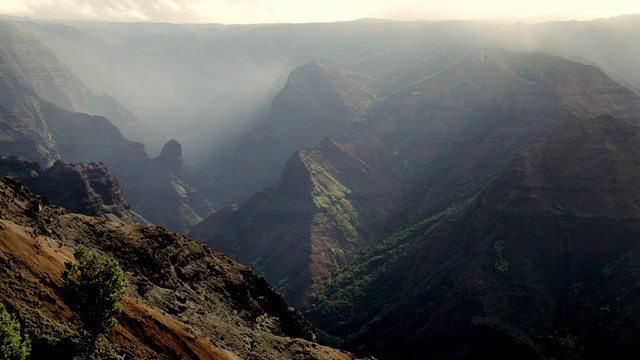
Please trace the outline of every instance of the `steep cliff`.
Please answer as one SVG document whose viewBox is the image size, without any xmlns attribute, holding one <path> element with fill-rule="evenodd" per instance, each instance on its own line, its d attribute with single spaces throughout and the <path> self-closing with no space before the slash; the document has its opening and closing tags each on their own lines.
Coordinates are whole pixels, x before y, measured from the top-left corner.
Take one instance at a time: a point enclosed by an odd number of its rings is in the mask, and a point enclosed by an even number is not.
<svg viewBox="0 0 640 360">
<path fill-rule="evenodd" d="M 521 149 L 546 137 L 571 117 L 583 117 L 600 112 L 616 114 L 632 123 L 640 120 L 640 102 L 629 90 L 615 83 L 598 69 L 541 53 L 519 53 L 489 49 L 479 49 L 438 74 L 414 83 L 369 108 L 346 144 L 325 140 L 315 149 L 295 152 L 278 183 L 258 193 L 251 199 L 213 215 L 190 233 L 193 237 L 231 254 L 268 278 L 292 303 L 305 309 L 312 306 L 310 295 L 322 297 L 322 285 L 349 262 L 362 247 L 380 241 L 384 235 L 461 207 L 474 199 Z M 276 127 L 284 134 L 298 134 L 288 126 Z"/>
<path fill-rule="evenodd" d="M 138 175 L 137 188 L 131 194 L 131 199 L 135 209 L 146 216 L 156 224 L 164 226 L 168 229 L 186 234 L 193 227 L 213 212 L 213 207 L 205 197 L 188 184 L 188 173 L 182 157 L 182 147 L 177 141 L 171 140 L 166 143 L 158 157 L 152 159 L 141 168 Z"/>
<path fill-rule="evenodd" d="M 23 53 L 29 53 L 30 45 L 21 43 L 19 37 L 0 49 L 0 151 L 0 155 L 23 157 L 37 162 L 46 169 L 59 159 L 72 163 L 102 162 L 116 178 L 125 196 L 136 211 L 149 213 L 142 215 L 151 221 L 185 233 L 196 223 L 211 213 L 211 207 L 203 196 L 186 184 L 186 171 L 182 162 L 180 145 L 173 141 L 172 152 L 161 154 L 157 160 L 150 158 L 143 144 L 125 139 L 119 130 L 106 118 L 62 109 L 51 103 L 43 100 L 35 93 L 25 80 L 28 76 L 23 75 L 25 64 L 17 65 L 20 57 L 13 54 L 18 51 L 11 46 L 21 48 Z M 79 208 L 65 200 L 64 206 L 70 206 L 78 211 L 94 215 L 98 213 L 87 209 L 92 206 L 99 208 L 112 201 L 103 199 L 95 203 Z M 155 202 L 159 194 L 172 199 L 162 204 Z M 152 198 L 150 205 L 142 201 Z M 93 197 L 78 196 L 87 200 Z M 116 216 L 125 215 L 127 210 Z M 15 29 L 10 28 L 13 37 Z"/>
<path fill-rule="evenodd" d="M 491 238 L 483 254 L 469 250 L 479 221 L 464 215 L 517 154 L 525 148 L 545 139 L 569 122 L 601 113 L 615 114 L 628 123 L 637 123 L 640 118 L 639 99 L 630 91 L 614 82 L 598 69 L 541 53 L 519 53 L 481 48 L 440 73 L 410 85 L 369 108 L 356 136 L 345 144 L 324 140 L 319 147 L 296 153 L 289 162 L 279 182 L 242 203 L 213 215 L 193 231 L 193 236 L 238 257 L 271 280 L 289 300 L 306 309 L 319 327 L 349 340 L 353 350 L 363 346 L 379 356 L 402 358 L 469 350 L 483 342 L 465 343 L 470 325 L 482 337 L 506 338 L 515 348 L 538 349 L 541 340 L 527 335 L 521 344 L 515 334 L 525 330 L 513 325 L 525 318 L 478 319 L 472 324 L 471 319 L 489 314 L 486 307 L 500 308 L 480 285 L 490 280 L 475 276 L 495 264 L 499 272 L 503 267 L 503 240 Z M 360 246 L 343 246 L 338 242 L 316 242 L 323 234 L 332 239 L 354 239 Z M 399 353 L 390 343 L 406 339 L 412 345 Z M 353 167 L 337 149 L 359 161 L 359 172 Z M 518 330 L 511 333 L 500 332 L 502 322 Z M 552 306 L 537 297 L 529 306 Z M 532 324 L 541 333 L 547 334 L 548 325 Z M 515 299 L 508 311 L 523 312 Z M 370 216 L 377 207 L 385 209 L 384 215 Z M 324 256 L 328 247 L 340 256 Z M 506 286 L 498 297 L 511 296 Z M 482 225 L 482 229 L 496 229 L 494 223 Z M 359 181 L 352 182 L 351 175 L 360 172 Z M 549 236 L 552 242 L 563 234 L 559 232 Z M 363 173 L 378 174 L 365 181 Z M 546 229 L 544 222 L 530 228 Z M 497 214 L 486 207 L 482 214 Z M 328 222 L 313 222 L 324 217 Z M 522 293 L 536 293 L 530 289 Z"/>
<path fill-rule="evenodd" d="M 603 114 L 610 114 L 636 124 L 640 118 L 640 100 L 629 90 L 614 82 L 599 69 L 542 53 L 520 53 L 491 49 L 480 49 L 437 75 L 422 80 L 390 96 L 370 111 L 373 125 L 370 134 L 396 166 L 391 171 L 404 180 L 407 193 L 406 211 L 399 216 L 404 219 L 417 220 L 433 211 L 441 211 L 447 206 L 475 196 L 514 154 L 524 147 L 547 136 L 571 116 L 586 118 Z M 366 157 L 368 153 L 377 154 L 369 148 L 364 148 L 359 152 L 364 160 L 374 166 Z M 405 167 L 396 165 L 405 161 Z"/>
</svg>

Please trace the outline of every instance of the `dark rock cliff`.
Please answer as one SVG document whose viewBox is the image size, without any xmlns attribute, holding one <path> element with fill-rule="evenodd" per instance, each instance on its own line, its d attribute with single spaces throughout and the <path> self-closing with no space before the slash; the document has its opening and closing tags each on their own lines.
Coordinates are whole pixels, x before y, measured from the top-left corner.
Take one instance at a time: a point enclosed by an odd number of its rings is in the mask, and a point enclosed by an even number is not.
<svg viewBox="0 0 640 360">
<path fill-rule="evenodd" d="M 151 159 L 138 170 L 135 192 L 132 192 L 131 200 L 137 210 L 156 224 L 163 226 L 173 231 L 177 231 L 186 234 L 189 230 L 203 219 L 213 213 L 213 208 L 209 201 L 188 183 L 188 175 L 182 156 L 182 146 L 175 140 L 170 140 L 163 148 L 162 152 L 158 157 Z"/>
<path fill-rule="evenodd" d="M 354 338 L 353 350 L 362 346 L 383 357 L 409 358 L 423 354 L 443 354 L 443 344 L 456 343 L 451 349 L 466 351 L 464 337 L 474 317 L 484 317 L 490 309 L 499 308 L 493 300 L 494 283 L 482 277 L 495 263 L 499 272 L 504 267 L 498 253 L 507 254 L 498 238 L 485 241 L 482 253 L 471 249 L 477 231 L 487 231 L 501 227 L 489 222 L 477 230 L 478 218 L 466 218 L 464 214 L 519 152 L 531 145 L 544 140 L 571 120 L 584 119 L 598 113 L 618 114 L 625 122 L 636 123 L 640 117 L 639 99 L 594 67 L 576 63 L 541 53 L 526 54 L 482 48 L 436 75 L 414 83 L 369 108 L 358 136 L 345 144 L 326 141 L 316 148 L 295 153 L 279 182 L 248 200 L 206 219 L 192 234 L 233 254 L 271 280 L 291 300 L 309 309 L 311 318 L 323 328 L 345 338 Z M 502 328 L 501 321 L 511 326 L 527 319 L 513 315 L 524 310 L 514 299 L 512 318 L 479 319 L 474 329 L 489 332 Z M 287 191 L 277 191 L 279 184 L 293 183 L 294 179 L 314 186 L 295 198 L 301 202 L 285 202 Z M 298 222 L 274 219 L 274 209 L 284 209 L 276 214 L 289 214 L 295 206 L 301 206 L 296 215 L 307 214 L 303 229 Z M 412 348 L 400 353 L 386 339 L 410 339 Z M 529 305 L 533 308 L 555 308 L 537 296 Z M 535 219 L 525 215 L 508 223 L 515 232 L 521 229 L 514 224 Z M 535 233 L 547 228 L 547 221 L 526 228 Z M 314 266 L 314 262 L 335 264 L 327 276 L 322 265 Z M 346 162 L 340 152 L 349 154 L 361 164 Z M 318 240 L 324 235 L 333 240 L 352 239 L 344 243 Z M 585 224 L 575 226 L 590 229 L 575 236 L 581 237 L 595 229 Z M 362 238 L 371 246 L 350 247 Z M 500 298 L 512 296 L 507 287 L 501 289 Z M 562 236 L 562 231 L 548 235 L 551 242 Z M 537 292 L 532 288 L 521 291 L 528 296 Z M 482 213 L 497 215 L 495 211 L 485 207 Z M 292 265 L 288 274 L 282 271 L 288 262 Z M 602 228 L 618 228 L 613 221 Z M 539 288 L 541 294 L 557 291 Z M 522 272 L 530 268 L 523 259 Z M 385 209 L 376 218 L 374 209 Z M 511 336 L 525 330 L 516 327 Z M 309 266 L 302 271 L 303 257 Z M 491 284 L 485 292 L 481 284 Z M 545 281 L 535 277 L 533 284 Z M 323 274 L 320 281 L 313 274 Z M 291 214 L 285 219 L 298 219 Z"/>
<path fill-rule="evenodd" d="M 150 224 L 145 219 L 132 212 L 115 178 L 102 163 L 76 164 L 68 164 L 60 159 L 49 168 L 42 170 L 38 163 L 23 158 L 13 157 L 0 157 L 0 176 L 11 176 L 24 182 L 36 193 L 46 196 L 52 203 L 78 213 L 93 216 L 103 217 L 107 219 L 120 221 L 130 224 L 137 223 Z"/>
</svg>

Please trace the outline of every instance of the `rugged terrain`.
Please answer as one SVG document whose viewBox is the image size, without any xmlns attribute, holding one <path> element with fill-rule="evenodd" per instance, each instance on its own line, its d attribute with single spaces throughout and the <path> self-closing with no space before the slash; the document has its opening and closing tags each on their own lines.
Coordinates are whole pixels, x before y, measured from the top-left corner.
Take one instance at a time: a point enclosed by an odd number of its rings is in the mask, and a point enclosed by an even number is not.
<svg viewBox="0 0 640 360">
<path fill-rule="evenodd" d="M 625 351 L 637 352 L 636 257 L 636 208 L 637 130 L 628 124 L 640 124 L 640 102 L 632 91 L 640 88 L 637 69 L 640 47 L 637 16 L 584 22 L 554 22 L 534 25 L 463 22 L 390 22 L 371 19 L 333 24 L 217 25 L 132 24 L 41 21 L 7 21 L 0 53 L 0 154 L 28 157 L 46 168 L 61 158 L 78 171 L 102 160 L 118 181 L 128 202 L 155 223 L 185 233 L 212 210 L 209 203 L 230 204 L 195 227 L 189 234 L 253 268 L 320 327 L 323 340 L 382 358 L 624 358 Z M 88 112 L 92 91 L 125 105 L 171 139 L 155 159 L 103 117 L 69 111 Z M 171 300 L 175 278 L 191 277 L 171 267 L 178 254 L 161 263 L 159 274 L 137 270 L 128 278 L 137 284 L 139 273 L 161 289 L 141 290 L 131 296 L 142 301 L 155 301 L 174 318 L 199 312 L 202 298 L 186 305 L 182 297 Z M 169 248 L 163 230 L 96 222 L 89 227 L 56 219 L 57 227 L 79 229 L 91 239 L 96 232 L 114 244 L 125 231 L 135 240 L 149 237 Z M 103 245 L 102 249 L 121 251 L 120 261 L 138 264 L 138 257 L 119 245 Z M 72 235 L 50 233 L 68 243 L 83 242 Z M 201 270 L 210 266 L 189 258 Z"/>
<path fill-rule="evenodd" d="M 265 276 L 296 306 L 306 310 L 314 308 L 309 295 L 322 297 L 324 285 L 332 272 L 339 272 L 363 246 L 374 244 L 387 235 L 472 201 L 517 153 L 528 145 L 545 138 L 571 117 L 586 118 L 602 113 L 614 114 L 632 123 L 640 120 L 640 102 L 631 91 L 617 84 L 595 67 L 580 64 L 542 53 L 518 53 L 492 49 L 480 49 L 445 70 L 415 83 L 371 106 L 358 122 L 358 130 L 347 136 L 344 145 L 326 138 L 318 147 L 296 152 L 289 160 L 278 183 L 255 194 L 251 199 L 218 212 L 198 225 L 190 234 L 194 238 L 227 252 Z"/>
<path fill-rule="evenodd" d="M 570 120 L 546 140 L 528 147 L 513 159 L 472 203 L 456 211 L 440 214 L 397 233 L 365 251 L 334 280 L 333 287 L 312 317 L 318 324 L 351 339 L 353 348 L 368 348 L 385 358 L 416 358 L 444 356 L 452 358 L 572 358 L 595 359 L 610 356 L 628 359 L 638 347 L 637 287 L 638 189 L 639 129 L 608 116 L 590 120 Z M 405 343 L 400 352 L 388 346 L 396 341 Z"/>
<path fill-rule="evenodd" d="M 32 358 L 69 357 L 74 353 L 72 334 L 79 321 L 61 296 L 61 272 L 64 268 L 64 262 L 72 259 L 73 247 L 79 244 L 101 251 L 117 259 L 126 274 L 127 292 L 123 311 L 117 318 L 119 325 L 109 335 L 108 339 L 118 353 L 128 358 L 195 359 L 262 359 L 287 358 L 350 359 L 352 355 L 315 344 L 315 329 L 261 278 L 242 265 L 204 245 L 162 228 L 131 225 L 71 213 L 66 210 L 49 205 L 47 199 L 30 193 L 22 183 L 9 178 L 1 178 L 0 261 L 4 262 L 1 279 L 3 290 L 0 299 L 18 317 L 33 343 Z"/>
<path fill-rule="evenodd" d="M 174 140 L 170 140 L 164 146 L 160 154 L 143 165 L 135 175 L 136 179 L 136 188 L 131 190 L 128 194 L 135 205 L 136 210 L 153 220 L 155 224 L 166 227 L 168 229 L 185 234 L 205 217 L 214 212 L 209 200 L 188 184 L 189 175 L 183 160 L 181 144 Z"/>
<path fill-rule="evenodd" d="M 122 133 L 127 139 L 142 143 L 156 152 L 162 142 L 162 138 L 134 115 L 130 110 L 123 107 L 114 98 L 107 94 L 98 95 L 86 86 L 55 54 L 42 39 L 32 36 L 28 31 L 8 22 L 0 22 L 0 38 L 3 44 L 3 71 L 13 73 L 40 98 L 68 111 L 85 113 L 108 118 Z"/>
</svg>

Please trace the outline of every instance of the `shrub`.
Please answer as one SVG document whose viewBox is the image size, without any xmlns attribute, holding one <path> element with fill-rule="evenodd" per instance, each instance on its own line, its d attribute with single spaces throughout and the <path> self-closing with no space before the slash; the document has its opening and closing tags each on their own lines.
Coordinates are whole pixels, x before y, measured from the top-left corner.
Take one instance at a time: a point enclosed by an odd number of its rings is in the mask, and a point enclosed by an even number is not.
<svg viewBox="0 0 640 360">
<path fill-rule="evenodd" d="M 0 304 L 0 360 L 24 360 L 31 350 L 30 341 L 25 334 L 24 338 L 20 332 L 20 324 L 14 315 L 8 313 L 4 305 Z"/>
<path fill-rule="evenodd" d="M 95 251 L 91 251 L 83 246 L 78 246 L 75 251 L 76 262 L 66 262 L 66 269 L 62 272 L 63 282 L 63 291 L 73 309 L 81 318 L 84 330 L 89 334 L 89 353 L 95 352 L 98 338 L 101 334 L 105 334 L 117 325 L 114 316 L 122 310 L 120 303 L 124 298 L 126 289 L 123 272 L 115 260 Z"/>
</svg>

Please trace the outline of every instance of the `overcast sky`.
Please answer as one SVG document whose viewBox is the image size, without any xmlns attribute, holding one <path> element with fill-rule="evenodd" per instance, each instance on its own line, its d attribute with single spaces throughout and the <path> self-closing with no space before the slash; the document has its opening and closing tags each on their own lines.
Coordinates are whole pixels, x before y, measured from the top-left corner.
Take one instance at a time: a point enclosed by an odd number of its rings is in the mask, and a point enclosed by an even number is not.
<svg viewBox="0 0 640 360">
<path fill-rule="evenodd" d="M 449 0 L 344 0 L 340 1 L 334 0 L 0 0 L 0 13 L 34 18 L 79 19 L 94 19 L 114 21 L 142 21 L 196 23 L 223 23 L 326 22 L 350 20 L 362 18 L 380 18 L 406 20 L 490 19 L 495 20 L 513 19 L 522 21 L 557 20 L 586 20 L 640 12 L 640 1 L 634 0 Z"/>
</svg>

